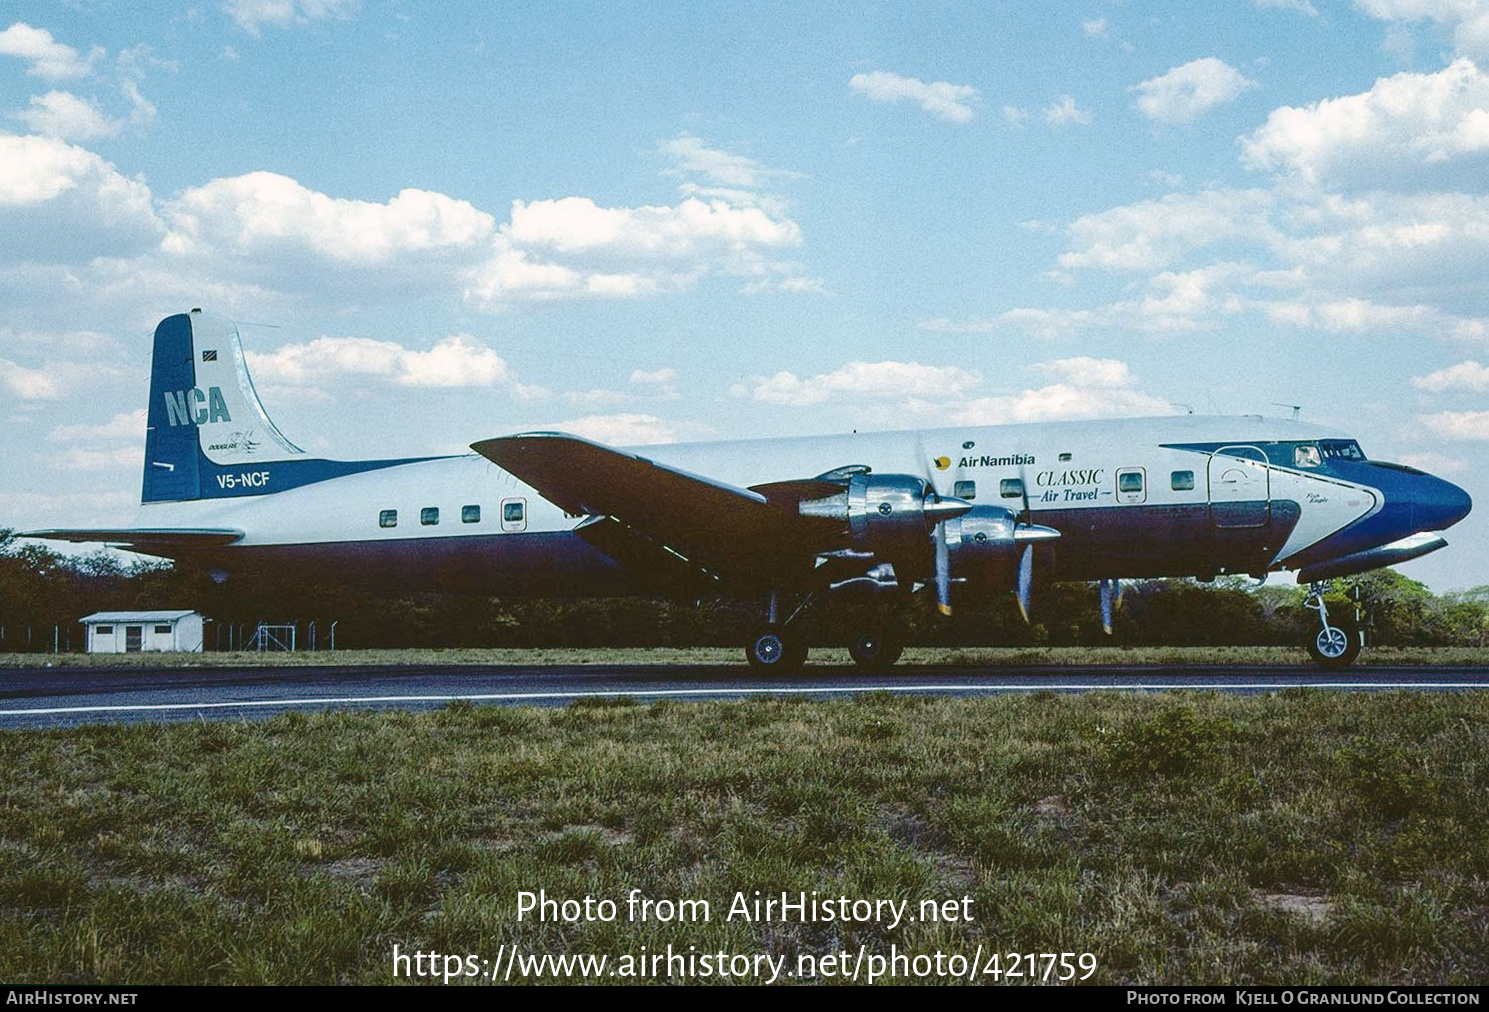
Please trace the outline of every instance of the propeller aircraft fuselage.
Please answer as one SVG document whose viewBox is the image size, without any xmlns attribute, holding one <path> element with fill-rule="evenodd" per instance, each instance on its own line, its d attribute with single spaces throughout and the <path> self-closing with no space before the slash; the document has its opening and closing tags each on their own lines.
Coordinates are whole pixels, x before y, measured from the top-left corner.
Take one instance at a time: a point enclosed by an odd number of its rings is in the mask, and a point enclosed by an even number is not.
<svg viewBox="0 0 1489 1012">
<path fill-rule="evenodd" d="M 810 597 L 866 589 L 905 597 L 923 587 L 945 612 L 959 599 L 1013 592 L 1027 613 L 1032 586 L 1040 580 L 1100 581 L 1108 622 L 1115 580 L 1296 571 L 1322 621 L 1308 648 L 1324 664 L 1345 665 L 1359 650 L 1358 636 L 1321 603 L 1323 582 L 1421 556 L 1447 544 L 1440 534 L 1472 508 L 1463 489 L 1412 467 L 1370 460 L 1350 435 L 1291 420 L 1196 416 L 943 428 L 925 431 L 681 444 L 619 450 L 563 433 L 535 432 L 479 441 L 467 456 L 338 462 L 311 457 L 279 433 L 260 403 L 247 371 L 236 327 L 195 312 L 167 318 L 156 330 L 141 510 L 128 528 L 31 531 L 31 536 L 102 542 L 201 565 L 221 578 L 253 566 L 280 568 L 389 589 L 429 589 L 496 595 L 716 594 L 766 599 L 766 620 L 746 651 L 757 667 L 792 667 L 806 658 L 790 619 Z M 859 663 L 878 667 L 897 658 L 901 639 L 894 628 L 854 629 L 849 645 Z"/>
</svg>

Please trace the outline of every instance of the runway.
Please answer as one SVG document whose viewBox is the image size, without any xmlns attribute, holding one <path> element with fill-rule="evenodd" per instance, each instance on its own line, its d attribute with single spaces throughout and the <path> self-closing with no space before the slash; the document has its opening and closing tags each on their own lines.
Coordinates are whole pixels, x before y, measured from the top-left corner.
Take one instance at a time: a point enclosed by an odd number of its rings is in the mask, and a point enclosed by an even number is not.
<svg viewBox="0 0 1489 1012">
<path fill-rule="evenodd" d="M 828 699 L 872 691 L 958 695 L 1039 692 L 1154 692 L 1177 689 L 1250 693 L 1300 688 L 1341 691 L 1471 691 L 1489 688 L 1489 667 L 1358 667 L 1342 673 L 1297 666 L 1035 666 L 980 668 L 906 665 L 872 676 L 851 667 L 809 667 L 800 675 L 759 677 L 742 665 L 692 666 L 579 666 L 218 668 L 12 669 L 0 672 L 0 729 L 11 730 L 190 720 L 256 720 L 287 711 L 382 708 L 428 711 L 462 699 L 478 705 L 562 706 L 583 698 L 632 696 L 638 702 L 737 699 L 753 695 L 799 695 Z"/>
</svg>

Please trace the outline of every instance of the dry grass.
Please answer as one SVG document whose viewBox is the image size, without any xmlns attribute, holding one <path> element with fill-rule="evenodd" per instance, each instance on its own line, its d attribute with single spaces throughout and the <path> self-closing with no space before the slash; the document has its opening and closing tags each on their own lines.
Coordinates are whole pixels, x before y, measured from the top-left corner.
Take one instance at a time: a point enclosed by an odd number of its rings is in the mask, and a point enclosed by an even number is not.
<svg viewBox="0 0 1489 1012">
<path fill-rule="evenodd" d="M 265 722 L 114 726 L 0 735 L 0 978 L 15 983 L 389 983 L 393 950 L 496 957 L 505 944 L 529 953 L 621 955 L 666 947 L 796 958 L 842 952 L 1092 952 L 1095 984 L 1478 984 L 1489 976 L 1489 825 L 1482 816 L 1489 785 L 1489 693 L 1340 694 L 1297 689 L 1269 695 L 1040 693 L 987 699 L 902 697 L 881 693 L 827 703 L 780 699 L 688 704 L 595 700 L 561 709 L 454 706 L 435 712 L 289 714 Z M 902 924 L 724 920 L 732 895 L 756 890 L 909 901 L 970 899 L 973 921 Z M 518 892 L 542 889 L 557 898 L 708 899 L 715 915 L 708 923 L 517 921 Z"/>
</svg>

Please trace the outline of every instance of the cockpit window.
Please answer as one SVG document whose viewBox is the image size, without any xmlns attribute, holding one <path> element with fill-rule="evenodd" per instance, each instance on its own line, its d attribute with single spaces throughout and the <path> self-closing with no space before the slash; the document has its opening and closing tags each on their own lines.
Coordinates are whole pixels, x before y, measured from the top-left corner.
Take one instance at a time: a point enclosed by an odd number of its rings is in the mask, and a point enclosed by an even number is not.
<svg viewBox="0 0 1489 1012">
<path fill-rule="evenodd" d="M 1367 459 L 1356 440 L 1325 440 L 1318 443 L 1324 460 L 1342 460 L 1363 461 Z"/>
<path fill-rule="evenodd" d="M 1301 468 L 1313 468 L 1321 465 L 1321 460 L 1319 448 L 1312 444 L 1298 444 L 1294 449 L 1294 466 Z"/>
</svg>

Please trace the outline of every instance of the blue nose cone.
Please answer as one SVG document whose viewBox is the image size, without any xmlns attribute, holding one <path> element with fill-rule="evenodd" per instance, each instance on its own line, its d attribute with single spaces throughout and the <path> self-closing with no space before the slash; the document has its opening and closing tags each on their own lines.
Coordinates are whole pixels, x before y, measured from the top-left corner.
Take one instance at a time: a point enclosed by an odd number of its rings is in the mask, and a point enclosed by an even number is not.
<svg viewBox="0 0 1489 1012">
<path fill-rule="evenodd" d="M 1465 490 L 1449 482 L 1434 478 L 1431 486 L 1416 503 L 1417 518 L 1423 531 L 1441 531 L 1455 524 L 1468 515 L 1472 508 L 1472 500 Z"/>
</svg>

